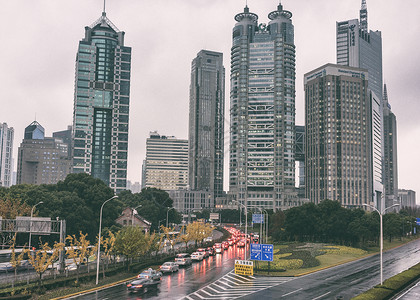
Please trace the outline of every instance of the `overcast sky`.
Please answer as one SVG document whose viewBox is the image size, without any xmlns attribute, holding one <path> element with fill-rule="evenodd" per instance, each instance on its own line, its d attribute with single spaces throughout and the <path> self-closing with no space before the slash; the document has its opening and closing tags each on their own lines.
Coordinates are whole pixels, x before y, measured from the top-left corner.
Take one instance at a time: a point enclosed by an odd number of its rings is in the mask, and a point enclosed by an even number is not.
<svg viewBox="0 0 420 300">
<path fill-rule="evenodd" d="M 145 143 L 150 131 L 157 130 L 160 134 L 188 138 L 188 107 L 191 61 L 201 49 L 223 52 L 226 72 L 226 119 L 225 131 L 229 132 L 229 89 L 231 33 L 235 23 L 234 16 L 243 10 L 246 0 L 107 0 L 106 8 L 107 16 L 121 31 L 125 31 L 125 45 L 132 47 L 132 59 L 128 180 L 140 182 L 142 161 L 145 157 Z M 101 16 L 103 0 L 1 0 L 0 23 L 2 28 L 0 54 L 0 122 L 6 122 L 15 129 L 14 151 L 15 165 L 17 160 L 17 148 L 22 140 L 25 127 L 35 119 L 46 129 L 47 136 L 51 136 L 52 132 L 66 129 L 72 122 L 74 94 L 75 60 L 78 43 L 84 36 L 84 27 L 90 25 Z M 383 42 L 383 74 L 393 112 L 397 115 L 398 137 L 398 154 L 399 188 L 420 191 L 420 159 L 418 154 L 420 147 L 420 41 L 419 0 L 367 0 L 369 29 L 382 31 Z M 336 62 L 335 47 L 336 22 L 358 18 L 361 0 L 282 0 L 283 8 L 293 13 L 292 21 L 295 27 L 296 61 L 297 66 L 296 87 L 296 124 L 304 125 L 303 74 L 324 64 Z M 259 15 L 259 23 L 269 23 L 267 15 L 277 7 L 278 0 L 247 0 L 250 11 Z M 228 138 L 225 144 L 225 159 L 228 158 Z M 229 170 L 225 169 L 225 184 Z"/>
</svg>

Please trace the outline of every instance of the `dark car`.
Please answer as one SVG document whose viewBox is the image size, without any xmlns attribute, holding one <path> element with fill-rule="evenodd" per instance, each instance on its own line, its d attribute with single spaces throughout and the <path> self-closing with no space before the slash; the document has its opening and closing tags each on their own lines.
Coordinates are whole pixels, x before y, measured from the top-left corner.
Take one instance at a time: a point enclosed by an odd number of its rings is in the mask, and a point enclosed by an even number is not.
<svg viewBox="0 0 420 300">
<path fill-rule="evenodd" d="M 214 256 L 215 254 L 215 249 L 212 247 L 207 247 L 206 250 L 210 256 Z"/>
<path fill-rule="evenodd" d="M 157 289 L 158 285 L 161 282 L 147 278 L 141 278 L 133 281 L 126 285 L 129 292 L 141 292 L 146 293 L 150 290 L 155 289 Z"/>
</svg>

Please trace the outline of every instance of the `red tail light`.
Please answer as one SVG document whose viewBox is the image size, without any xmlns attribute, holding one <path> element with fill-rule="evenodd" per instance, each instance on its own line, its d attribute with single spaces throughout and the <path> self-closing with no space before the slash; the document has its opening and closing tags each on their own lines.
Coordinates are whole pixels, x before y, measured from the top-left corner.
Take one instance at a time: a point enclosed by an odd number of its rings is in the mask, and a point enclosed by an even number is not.
<svg viewBox="0 0 420 300">
<path fill-rule="evenodd" d="M 128 288 L 132 286 L 133 285 L 129 284 L 127 286 Z"/>
</svg>

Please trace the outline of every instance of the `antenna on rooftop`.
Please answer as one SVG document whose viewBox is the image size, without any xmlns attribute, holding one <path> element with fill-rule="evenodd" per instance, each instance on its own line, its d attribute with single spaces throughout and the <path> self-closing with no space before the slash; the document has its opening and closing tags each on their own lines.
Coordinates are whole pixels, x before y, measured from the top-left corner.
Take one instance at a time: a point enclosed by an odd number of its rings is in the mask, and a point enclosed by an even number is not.
<svg viewBox="0 0 420 300">
<path fill-rule="evenodd" d="M 105 11 L 106 7 L 106 0 L 104 0 L 103 9 L 103 15 L 106 15 L 106 9 Z"/>
</svg>

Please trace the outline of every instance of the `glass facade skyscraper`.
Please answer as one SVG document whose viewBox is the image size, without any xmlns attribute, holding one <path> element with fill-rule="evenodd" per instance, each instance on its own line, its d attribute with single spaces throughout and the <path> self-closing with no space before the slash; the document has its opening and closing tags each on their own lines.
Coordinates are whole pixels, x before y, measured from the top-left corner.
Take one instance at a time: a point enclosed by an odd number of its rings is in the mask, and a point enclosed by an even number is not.
<svg viewBox="0 0 420 300">
<path fill-rule="evenodd" d="M 372 120 L 371 132 L 372 138 L 372 173 L 373 183 L 372 203 L 377 205 L 378 208 L 382 205 L 381 198 L 384 188 L 383 184 L 384 136 L 384 127 L 382 91 L 383 87 L 382 54 L 382 39 L 380 31 L 376 31 L 368 30 L 368 16 L 366 0 L 362 0 L 360 12 L 360 21 L 355 19 L 337 23 L 336 27 L 337 31 L 337 64 L 347 66 L 366 69 L 368 70 L 368 88 L 370 92 Z"/>
<path fill-rule="evenodd" d="M 290 200 L 296 198 L 295 183 L 295 60 L 294 27 L 291 19 L 292 13 L 285 10 L 280 3 L 276 10 L 267 15 L 270 20 L 268 24 L 258 24 L 258 16 L 245 7 L 244 12 L 240 13 L 235 16 L 236 23 L 233 29 L 233 43 L 231 51 L 231 90 L 230 97 L 231 111 L 230 172 L 229 185 L 232 196 L 249 208 L 258 207 L 272 209 L 284 208 Z"/>
<path fill-rule="evenodd" d="M 76 70 L 73 125 L 73 173 L 84 172 L 102 180 L 117 192 L 126 189 L 128 140 L 131 57 L 131 48 L 124 45 L 124 32 L 119 31 L 115 25 L 106 17 L 107 13 L 103 12 L 101 17 L 90 26 L 85 27 L 85 36 L 79 43 L 76 61 Z"/>
<path fill-rule="evenodd" d="M 221 197 L 223 193 L 224 147 L 224 118 L 225 70 L 223 64 L 223 54 L 216 52 L 205 50 L 201 50 L 192 62 L 191 73 L 190 98 L 189 111 L 189 189 L 196 191 L 210 191 L 214 192 L 215 197 Z"/>
<path fill-rule="evenodd" d="M 7 123 L 0 123 L 0 186 L 4 186 L 7 187 L 11 186 L 12 182 L 13 162 L 13 156 L 12 158 L 13 149 L 14 131 L 13 127 L 8 127 Z"/>
</svg>

